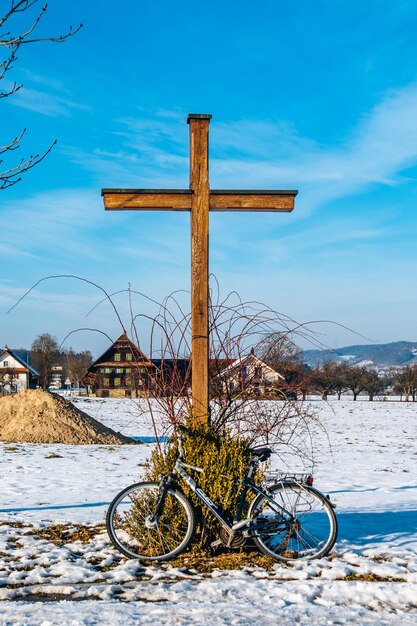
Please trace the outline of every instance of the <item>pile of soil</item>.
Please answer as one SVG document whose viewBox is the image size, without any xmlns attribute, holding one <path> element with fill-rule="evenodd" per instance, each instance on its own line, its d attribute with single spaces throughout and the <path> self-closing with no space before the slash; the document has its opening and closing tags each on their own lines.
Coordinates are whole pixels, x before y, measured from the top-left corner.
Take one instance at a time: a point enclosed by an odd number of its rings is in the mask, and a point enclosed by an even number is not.
<svg viewBox="0 0 417 626">
<path fill-rule="evenodd" d="M 103 444 L 112 445 L 137 443 L 135 441 L 108 428 L 75 407 L 59 395 L 41 390 L 29 390 L 0 398 L 0 441 L 11 442 L 82 444 Z"/>
</svg>

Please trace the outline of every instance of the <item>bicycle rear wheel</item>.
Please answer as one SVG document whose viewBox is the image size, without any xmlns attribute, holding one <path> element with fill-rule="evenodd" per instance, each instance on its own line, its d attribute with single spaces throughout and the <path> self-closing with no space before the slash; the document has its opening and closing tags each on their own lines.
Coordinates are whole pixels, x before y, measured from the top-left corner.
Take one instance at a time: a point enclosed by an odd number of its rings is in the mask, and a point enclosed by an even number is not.
<svg viewBox="0 0 417 626">
<path fill-rule="evenodd" d="M 254 527 L 252 533 L 255 544 L 265 554 L 277 560 L 286 561 L 319 558 L 329 553 L 337 538 L 337 520 L 329 500 L 317 490 L 304 484 L 292 482 L 284 482 L 269 486 L 268 490 L 272 496 L 273 502 L 269 502 L 267 498 L 261 494 L 255 499 L 250 508 L 249 515 L 254 518 Z"/>
<path fill-rule="evenodd" d="M 131 485 L 119 493 L 112 502 L 107 512 L 106 521 L 107 530 L 110 538 L 115 547 L 126 557 L 152 561 L 161 561 L 173 559 L 183 551 L 189 545 L 194 531 L 195 521 L 193 508 L 182 492 L 175 488 L 169 488 L 166 494 L 161 512 L 154 523 L 153 519 L 157 504 L 161 496 L 161 489 L 158 483 L 145 482 Z"/>
</svg>

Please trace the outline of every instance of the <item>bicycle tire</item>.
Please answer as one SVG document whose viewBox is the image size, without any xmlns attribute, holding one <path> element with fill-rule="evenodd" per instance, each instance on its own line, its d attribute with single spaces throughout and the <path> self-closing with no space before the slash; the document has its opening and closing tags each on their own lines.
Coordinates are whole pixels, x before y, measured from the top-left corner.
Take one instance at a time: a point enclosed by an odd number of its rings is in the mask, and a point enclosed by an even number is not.
<svg viewBox="0 0 417 626">
<path fill-rule="evenodd" d="M 337 519 L 331 504 L 326 496 L 314 488 L 297 482 L 281 482 L 268 487 L 268 491 L 279 505 L 291 513 L 294 521 L 289 521 L 288 517 L 274 509 L 262 493 L 251 503 L 248 515 L 253 518 L 254 522 L 251 534 L 256 545 L 263 553 L 279 561 L 309 560 L 322 557 L 328 554 L 336 542 L 338 530 Z"/>
<path fill-rule="evenodd" d="M 162 510 L 155 525 L 150 525 L 149 520 L 152 516 L 161 493 L 159 483 L 147 482 L 133 484 L 127 487 L 116 496 L 110 505 L 106 517 L 106 526 L 108 534 L 114 546 L 123 554 L 129 558 L 151 561 L 166 561 L 174 558 L 187 548 L 192 539 L 195 526 L 195 517 L 193 507 L 181 491 L 173 486 L 168 489 Z"/>
</svg>

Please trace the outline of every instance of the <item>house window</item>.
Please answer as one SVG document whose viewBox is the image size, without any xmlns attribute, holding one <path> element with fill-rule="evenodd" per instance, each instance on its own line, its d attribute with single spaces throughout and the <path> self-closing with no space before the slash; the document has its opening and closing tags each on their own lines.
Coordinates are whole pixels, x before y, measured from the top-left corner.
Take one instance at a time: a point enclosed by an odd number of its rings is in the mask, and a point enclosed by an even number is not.
<svg viewBox="0 0 417 626">
<path fill-rule="evenodd" d="M 132 380 L 131 376 L 126 376 L 125 381 L 126 386 L 131 386 L 132 382 Z"/>
<path fill-rule="evenodd" d="M 121 374 L 122 372 L 123 374 L 124 369 L 120 367 L 116 367 L 118 368 L 115 368 L 115 373 Z"/>
<path fill-rule="evenodd" d="M 254 369 L 254 374 L 255 378 L 261 378 L 262 376 L 262 367 L 260 366 L 256 366 Z"/>
<path fill-rule="evenodd" d="M 103 374 L 104 373 L 108 374 L 112 372 L 112 368 L 106 367 L 104 368 L 100 368 L 100 370 Z"/>
<path fill-rule="evenodd" d="M 115 387 L 120 386 L 121 382 L 121 378 L 119 377 L 115 377 L 114 380 L 114 385 Z"/>
<path fill-rule="evenodd" d="M 125 369 L 126 374 L 130 374 L 131 373 L 131 369 L 130 367 Z"/>
<path fill-rule="evenodd" d="M 6 359 L 3 363 L 4 368 L 5 367 L 8 367 L 9 365 L 9 363 Z"/>
<path fill-rule="evenodd" d="M 133 357 L 131 353 L 126 353 L 126 361 L 132 361 Z"/>
<path fill-rule="evenodd" d="M 114 356 L 114 361 L 116 362 L 120 362 L 121 360 L 121 354 L 119 353 L 115 353 Z"/>
<path fill-rule="evenodd" d="M 241 369 L 241 375 L 242 379 L 246 379 L 247 377 L 247 367 L 245 366 L 244 365 Z"/>
<path fill-rule="evenodd" d="M 102 382 L 103 387 L 108 387 L 110 383 L 110 379 L 108 378 L 104 378 L 103 377 Z"/>
</svg>

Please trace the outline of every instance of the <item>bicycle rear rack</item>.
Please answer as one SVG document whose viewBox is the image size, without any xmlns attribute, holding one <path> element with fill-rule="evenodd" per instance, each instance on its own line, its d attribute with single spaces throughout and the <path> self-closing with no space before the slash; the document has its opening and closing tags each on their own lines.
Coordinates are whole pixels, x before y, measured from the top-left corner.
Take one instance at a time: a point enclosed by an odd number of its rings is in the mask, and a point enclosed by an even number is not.
<svg viewBox="0 0 417 626">
<path fill-rule="evenodd" d="M 270 471 L 266 473 L 263 482 L 268 485 L 275 483 L 286 482 L 294 482 L 311 486 L 314 480 L 312 475 L 308 473 L 288 473 L 276 470 L 274 471 Z"/>
</svg>

